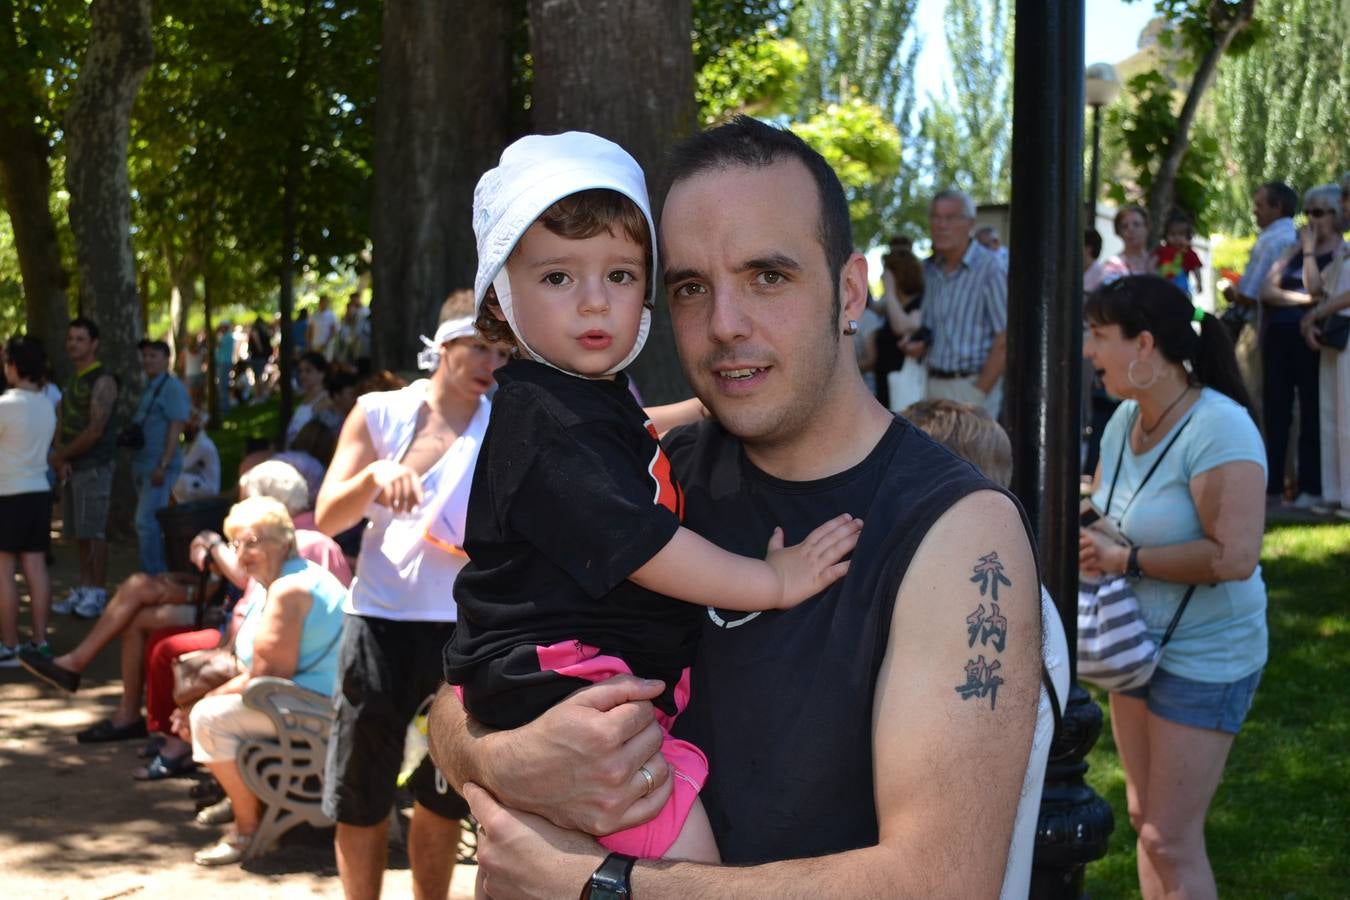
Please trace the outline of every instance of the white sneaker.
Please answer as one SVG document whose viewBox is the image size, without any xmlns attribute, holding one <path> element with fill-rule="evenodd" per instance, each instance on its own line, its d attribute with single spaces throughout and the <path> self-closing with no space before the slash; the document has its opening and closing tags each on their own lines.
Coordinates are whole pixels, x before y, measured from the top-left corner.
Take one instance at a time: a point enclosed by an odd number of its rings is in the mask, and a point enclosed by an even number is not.
<svg viewBox="0 0 1350 900">
<path fill-rule="evenodd" d="M 106 590 L 97 588 L 85 588 L 83 598 L 76 603 L 73 611 L 76 616 L 86 619 L 95 619 L 100 616 L 107 604 L 108 599 Z"/>
<path fill-rule="evenodd" d="M 18 647 L 10 647 L 0 644 L 0 668 L 17 668 L 20 664 L 19 662 Z"/>
<path fill-rule="evenodd" d="M 1321 497 L 1305 493 L 1300 493 L 1294 500 L 1285 505 L 1289 507 L 1302 510 L 1311 510 L 1313 507 L 1321 504 Z"/>
<path fill-rule="evenodd" d="M 62 599 L 51 604 L 51 612 L 55 614 L 67 615 L 73 613 L 75 608 L 83 598 L 87 588 L 80 586 L 71 589 L 67 595 Z"/>
</svg>

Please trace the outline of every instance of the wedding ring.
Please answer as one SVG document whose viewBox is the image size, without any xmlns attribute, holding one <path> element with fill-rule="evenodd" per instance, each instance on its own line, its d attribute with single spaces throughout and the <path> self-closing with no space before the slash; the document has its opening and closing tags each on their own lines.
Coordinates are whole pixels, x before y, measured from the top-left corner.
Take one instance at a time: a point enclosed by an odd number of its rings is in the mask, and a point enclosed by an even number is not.
<svg viewBox="0 0 1350 900">
<path fill-rule="evenodd" d="M 646 788 L 643 794 L 645 796 L 651 793 L 655 785 L 655 779 L 651 772 L 644 765 L 639 767 L 639 772 L 643 777 L 646 783 Z"/>
</svg>

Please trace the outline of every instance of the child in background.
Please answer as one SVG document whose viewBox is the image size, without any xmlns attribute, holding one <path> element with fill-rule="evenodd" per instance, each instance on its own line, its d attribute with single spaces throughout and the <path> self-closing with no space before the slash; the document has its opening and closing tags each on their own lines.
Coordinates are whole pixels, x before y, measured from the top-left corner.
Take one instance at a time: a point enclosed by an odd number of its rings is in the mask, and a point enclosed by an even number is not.
<svg viewBox="0 0 1350 900">
<path fill-rule="evenodd" d="M 1191 283 L 1193 277 L 1195 294 L 1202 290 L 1201 261 L 1191 246 L 1194 235 L 1194 228 L 1188 217 L 1179 212 L 1174 212 L 1167 220 L 1164 232 L 1165 242 L 1153 250 L 1155 269 L 1159 275 L 1173 282 L 1185 292 L 1188 297 L 1192 296 Z"/>
<path fill-rule="evenodd" d="M 576 133 L 526 137 L 505 149 L 498 167 L 484 174 L 475 191 L 473 218 L 480 262 L 474 290 L 479 328 L 489 341 L 513 343 L 518 356 L 497 372 L 498 389 L 470 493 L 464 548 L 471 560 L 455 582 L 458 628 L 446 651 L 445 679 L 458 687 L 469 715 L 495 729 L 519 727 L 586 684 L 629 672 L 666 683 L 653 708 L 666 734 L 662 750 L 673 775 L 673 792 L 653 821 L 600 839 L 609 849 L 633 856 L 718 860 L 717 849 L 698 795 L 707 774 L 707 760 L 697 747 L 669 736 L 669 727 L 688 700 L 688 670 L 705 605 L 747 611 L 787 609 L 811 598 L 844 574 L 862 523 L 845 514 L 829 521 L 789 549 L 776 529 L 765 561 L 732 555 L 680 526 L 684 500 L 649 417 L 631 398 L 623 372 L 644 345 L 656 293 L 655 232 L 641 168 L 621 147 L 593 135 Z M 650 791 L 655 782 L 645 767 L 639 771 Z"/>
</svg>

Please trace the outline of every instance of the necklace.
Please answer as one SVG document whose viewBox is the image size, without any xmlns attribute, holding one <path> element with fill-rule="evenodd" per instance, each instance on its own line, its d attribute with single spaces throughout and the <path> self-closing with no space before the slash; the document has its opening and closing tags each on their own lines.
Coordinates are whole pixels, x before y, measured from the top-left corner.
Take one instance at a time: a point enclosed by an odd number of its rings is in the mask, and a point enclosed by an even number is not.
<svg viewBox="0 0 1350 900">
<path fill-rule="evenodd" d="M 1151 428 L 1143 424 L 1142 410 L 1138 421 L 1144 443 L 1151 442 L 1154 434 L 1158 429 L 1171 411 L 1175 408 L 1188 393 L 1190 389 L 1190 385 L 1185 385 L 1183 390 L 1163 411 Z"/>
</svg>

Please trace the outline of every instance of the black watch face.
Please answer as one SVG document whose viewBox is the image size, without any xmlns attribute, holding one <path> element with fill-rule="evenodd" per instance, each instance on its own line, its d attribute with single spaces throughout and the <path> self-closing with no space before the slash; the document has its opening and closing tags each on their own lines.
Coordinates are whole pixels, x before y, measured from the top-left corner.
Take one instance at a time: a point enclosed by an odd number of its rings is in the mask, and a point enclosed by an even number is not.
<svg viewBox="0 0 1350 900">
<path fill-rule="evenodd" d="M 621 900 L 629 897 L 628 891 L 621 886 L 607 880 L 601 881 L 593 878 L 589 895 L 590 900 Z"/>
</svg>

